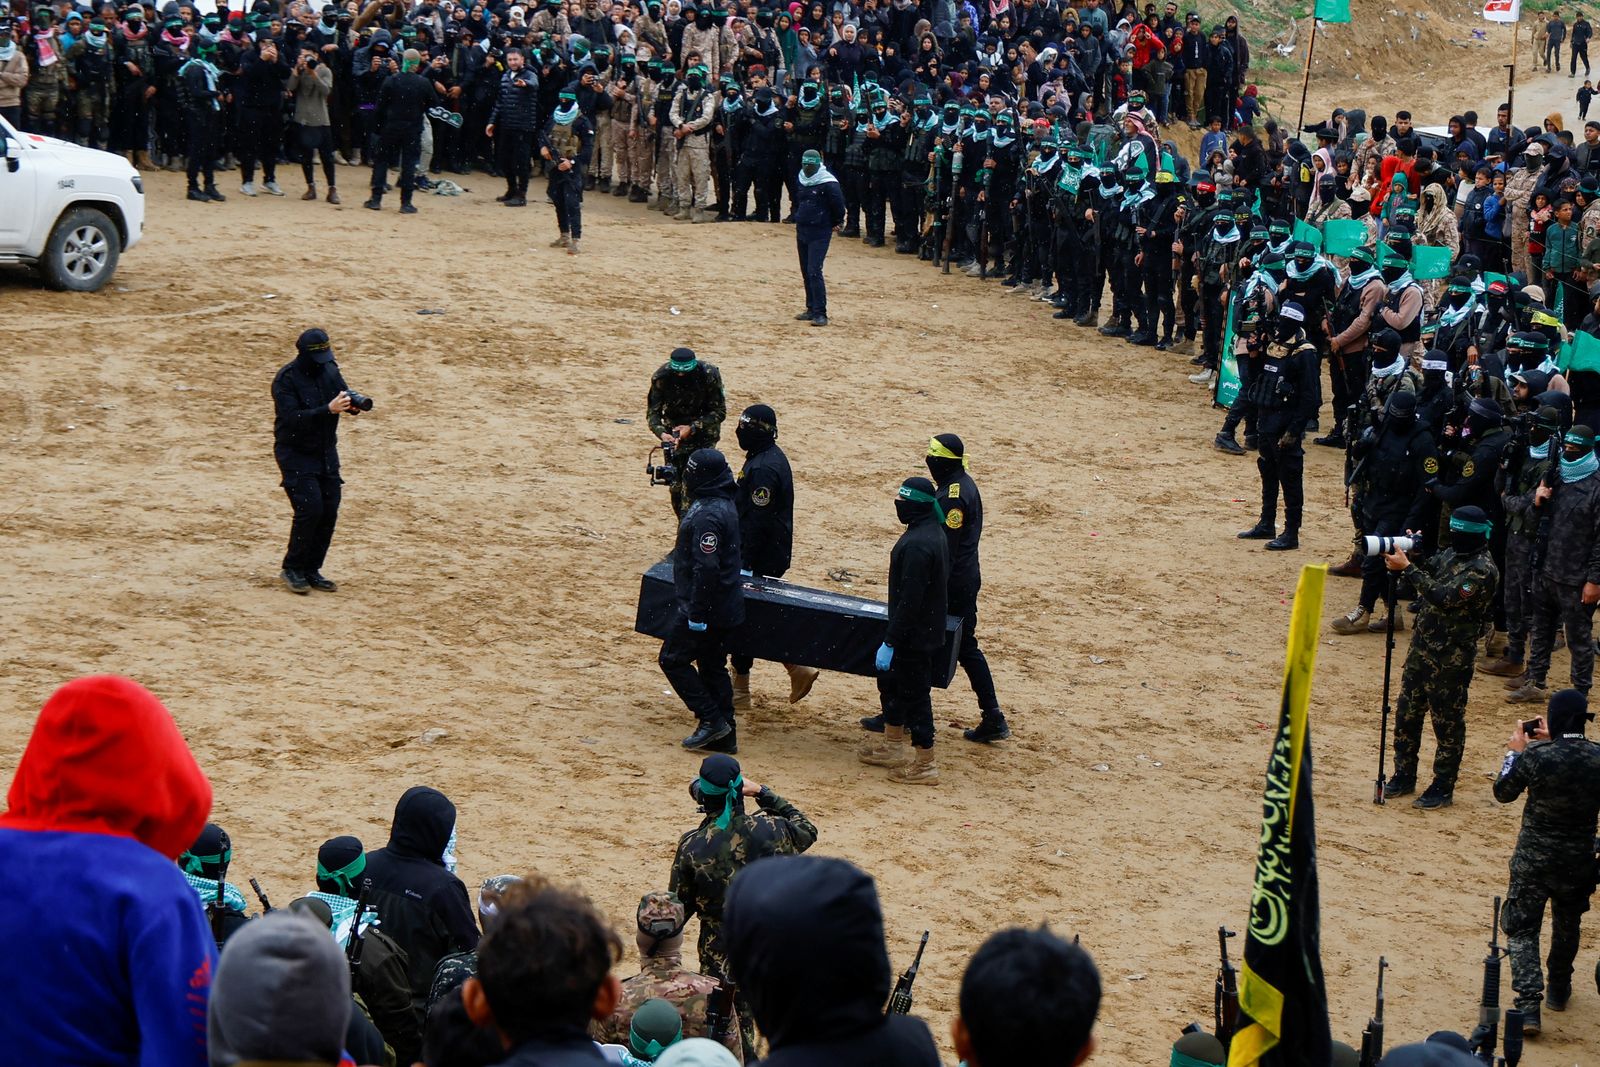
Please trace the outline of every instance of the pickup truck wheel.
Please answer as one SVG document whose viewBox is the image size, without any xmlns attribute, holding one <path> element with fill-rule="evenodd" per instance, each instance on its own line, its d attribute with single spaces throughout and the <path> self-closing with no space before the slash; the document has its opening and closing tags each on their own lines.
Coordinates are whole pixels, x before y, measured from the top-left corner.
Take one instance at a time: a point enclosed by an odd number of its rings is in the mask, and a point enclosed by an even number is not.
<svg viewBox="0 0 1600 1067">
<path fill-rule="evenodd" d="M 90 208 L 78 208 L 67 212 L 58 220 L 49 237 L 39 263 L 39 268 L 47 285 L 58 290 L 97 291 L 109 280 L 115 270 L 121 251 L 119 232 L 109 218 L 101 212 Z"/>
</svg>

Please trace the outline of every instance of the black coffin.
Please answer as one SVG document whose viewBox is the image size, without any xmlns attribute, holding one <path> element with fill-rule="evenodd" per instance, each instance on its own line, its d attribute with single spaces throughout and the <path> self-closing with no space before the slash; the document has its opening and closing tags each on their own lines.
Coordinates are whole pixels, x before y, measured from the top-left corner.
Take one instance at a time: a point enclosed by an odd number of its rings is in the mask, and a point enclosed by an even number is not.
<svg viewBox="0 0 1600 1067">
<path fill-rule="evenodd" d="M 886 632 L 887 606 L 867 599 L 798 586 L 779 579 L 746 577 L 743 581 L 746 620 L 729 641 L 729 652 L 772 662 L 793 663 L 831 671 L 871 677 L 877 674 L 873 661 Z M 677 616 L 672 563 L 666 559 L 651 568 L 642 576 L 635 631 L 657 638 L 665 638 Z M 947 688 L 956 670 L 962 619 L 947 615 L 945 648 L 935 661 L 934 686 Z"/>
</svg>

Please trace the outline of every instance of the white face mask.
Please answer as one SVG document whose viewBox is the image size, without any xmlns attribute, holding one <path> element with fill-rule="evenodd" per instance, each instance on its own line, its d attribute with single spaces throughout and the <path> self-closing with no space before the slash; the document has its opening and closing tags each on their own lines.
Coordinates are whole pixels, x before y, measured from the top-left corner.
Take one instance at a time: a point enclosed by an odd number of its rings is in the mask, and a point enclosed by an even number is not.
<svg viewBox="0 0 1600 1067">
<path fill-rule="evenodd" d="M 453 827 L 441 858 L 442 863 L 446 870 L 452 874 L 456 872 L 458 862 L 456 853 L 457 845 L 457 829 Z"/>
</svg>

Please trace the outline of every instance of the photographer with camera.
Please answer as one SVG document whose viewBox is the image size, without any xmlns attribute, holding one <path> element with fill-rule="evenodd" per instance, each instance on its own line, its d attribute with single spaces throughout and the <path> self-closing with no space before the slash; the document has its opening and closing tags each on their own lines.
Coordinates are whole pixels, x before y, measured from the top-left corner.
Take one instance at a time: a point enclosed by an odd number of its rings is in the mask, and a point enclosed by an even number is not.
<svg viewBox="0 0 1600 1067">
<path fill-rule="evenodd" d="M 1439 453 L 1429 430 L 1416 418 L 1417 396 L 1410 390 L 1400 389 L 1390 393 L 1380 425 L 1366 425 L 1349 447 L 1357 461 L 1349 482 L 1353 495 L 1352 511 L 1359 530 L 1368 535 L 1395 535 L 1421 527 L 1426 497 L 1421 488 L 1439 472 Z M 1384 563 L 1373 555 L 1362 559 L 1362 582 L 1358 606 L 1332 623 L 1334 633 L 1348 635 L 1364 632 L 1386 632 L 1383 620 L 1368 621 L 1386 584 Z M 1395 616 L 1395 630 L 1403 630 L 1402 615 Z M 1394 604 L 1386 602 L 1386 610 L 1393 610 Z"/>
<path fill-rule="evenodd" d="M 304 331 L 297 340 L 297 356 L 277 372 L 271 388 L 275 409 L 274 453 L 294 515 L 288 547 L 283 560 L 281 578 L 290 591 L 303 595 L 313 589 L 336 592 L 336 584 L 320 574 L 334 532 L 341 496 L 340 465 L 337 450 L 337 426 L 340 413 L 355 415 L 372 409 L 371 399 L 349 390 L 335 361 L 327 333 L 318 327 Z"/>
<path fill-rule="evenodd" d="M 336 186 L 336 171 L 332 128 L 327 104 L 334 87 L 334 70 L 330 65 L 321 62 L 314 50 L 307 48 L 299 52 L 294 70 L 288 79 L 287 88 L 294 98 L 294 114 L 301 157 L 301 164 L 307 188 L 302 200 L 313 201 L 318 199 L 314 168 L 315 158 L 319 155 L 327 186 L 327 202 L 332 205 L 340 204 Z"/>
<path fill-rule="evenodd" d="M 1376 539 L 1386 567 L 1397 577 L 1407 579 L 1421 601 L 1404 667 L 1394 726 L 1395 773 L 1384 783 L 1383 795 L 1391 798 L 1415 793 L 1423 715 L 1431 716 L 1436 743 L 1432 782 L 1412 806 L 1428 810 L 1451 805 L 1465 741 L 1465 710 L 1472 676 L 1476 643 L 1492 610 L 1499 573 L 1487 551 L 1492 526 L 1484 510 L 1470 505 L 1457 509 L 1449 521 L 1449 545 L 1417 565 L 1406 554 L 1413 544 L 1409 538 Z"/>
<path fill-rule="evenodd" d="M 1510 863 L 1510 882 L 1500 922 L 1506 936 L 1516 1008 L 1523 1012 L 1525 1034 L 1541 1032 L 1541 1002 L 1564 1012 L 1571 993 L 1572 965 L 1578 949 L 1581 914 L 1587 911 L 1597 878 L 1595 842 L 1600 803 L 1600 747 L 1584 737 L 1585 723 L 1593 718 L 1585 694 L 1571 688 L 1553 695 L 1543 718 L 1518 723 L 1511 736 L 1503 765 L 1492 790 L 1497 801 L 1508 804 L 1527 791 L 1521 827 Z M 1547 988 L 1539 960 L 1539 936 L 1547 900 L 1553 911 Z"/>
<path fill-rule="evenodd" d="M 673 511 L 681 516 L 690 498 L 684 486 L 685 461 L 698 449 L 715 447 L 720 439 L 720 427 L 726 416 L 726 404 L 723 383 L 717 367 L 699 360 L 693 349 L 680 346 L 652 376 L 647 401 L 647 420 L 649 427 L 659 440 L 664 453 L 663 466 L 670 468 L 669 484 Z"/>
<path fill-rule="evenodd" d="M 1543 544 L 1535 548 L 1538 559 L 1533 581 L 1531 633 L 1527 683 L 1507 696 L 1508 703 L 1544 703 L 1549 695 L 1545 685 L 1557 625 L 1563 625 L 1567 639 L 1572 686 L 1585 694 L 1591 689 L 1595 654 L 1592 636 L 1592 619 L 1596 604 L 1600 602 L 1600 478 L 1593 431 L 1585 425 L 1573 426 L 1563 437 L 1557 487 L 1547 481 L 1535 490 L 1534 508 L 1548 509 Z"/>
</svg>

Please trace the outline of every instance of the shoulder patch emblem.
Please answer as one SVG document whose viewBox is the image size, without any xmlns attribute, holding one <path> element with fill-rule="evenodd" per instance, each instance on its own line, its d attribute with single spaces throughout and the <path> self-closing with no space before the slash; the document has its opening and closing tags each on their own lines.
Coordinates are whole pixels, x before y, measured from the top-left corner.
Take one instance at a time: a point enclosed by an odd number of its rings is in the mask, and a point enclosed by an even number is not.
<svg viewBox="0 0 1600 1067">
<path fill-rule="evenodd" d="M 948 488 L 948 496 L 952 499 L 959 499 L 960 487 L 959 483 L 952 483 Z"/>
<path fill-rule="evenodd" d="M 1439 463 L 1436 457 L 1428 457 L 1424 462 L 1423 466 L 1424 472 L 1430 475 L 1438 474 L 1439 468 Z"/>
<path fill-rule="evenodd" d="M 717 552 L 719 541 L 715 532 L 707 532 L 700 537 L 699 542 L 699 547 L 702 552 L 707 554 L 711 554 Z"/>
<path fill-rule="evenodd" d="M 1474 461 L 1469 459 L 1464 465 L 1461 472 L 1462 478 L 1472 478 L 1476 470 Z"/>
<path fill-rule="evenodd" d="M 1462 583 L 1459 590 L 1459 594 L 1462 599 L 1469 599 L 1477 592 L 1477 584 L 1473 581 L 1469 579 Z"/>
<path fill-rule="evenodd" d="M 962 511 L 958 509 L 952 509 L 946 512 L 945 522 L 948 528 L 953 529 L 961 529 L 964 520 Z"/>
<path fill-rule="evenodd" d="M 759 486 L 752 491 L 751 498 L 752 504 L 758 507 L 765 507 L 770 505 L 772 497 L 770 488 L 766 486 Z"/>
</svg>

